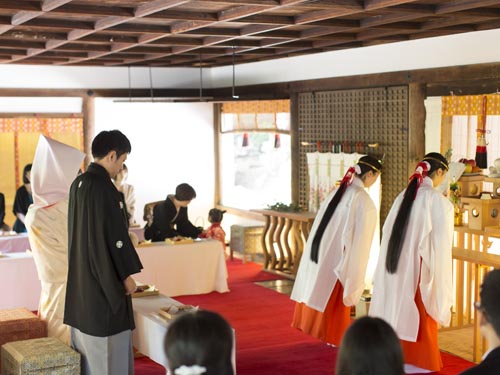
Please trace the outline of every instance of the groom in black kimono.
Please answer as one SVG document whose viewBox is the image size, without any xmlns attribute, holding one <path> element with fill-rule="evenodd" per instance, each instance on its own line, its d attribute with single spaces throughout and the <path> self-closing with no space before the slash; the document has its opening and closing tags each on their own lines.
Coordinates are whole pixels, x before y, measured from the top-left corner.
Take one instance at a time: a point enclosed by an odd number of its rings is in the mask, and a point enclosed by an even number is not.
<svg viewBox="0 0 500 375">
<path fill-rule="evenodd" d="M 86 172 L 75 179 L 70 189 L 68 217 L 69 257 L 68 279 L 65 304 L 64 323 L 71 327 L 71 345 L 82 354 L 82 374 L 101 375 L 124 375 L 133 373 L 132 331 L 135 327 L 132 308 L 131 295 L 136 290 L 136 284 L 131 275 L 140 272 L 142 265 L 129 237 L 127 227 L 127 218 L 122 197 L 111 180 L 121 169 L 132 147 L 126 136 L 117 130 L 100 132 L 92 142 L 92 154 L 95 160 L 89 166 Z"/>
</svg>

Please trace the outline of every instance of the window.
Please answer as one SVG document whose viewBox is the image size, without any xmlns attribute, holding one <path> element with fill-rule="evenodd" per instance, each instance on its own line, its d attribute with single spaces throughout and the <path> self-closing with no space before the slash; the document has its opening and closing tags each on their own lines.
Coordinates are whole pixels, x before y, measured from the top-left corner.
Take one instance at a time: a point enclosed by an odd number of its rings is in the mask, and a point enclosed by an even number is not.
<svg viewBox="0 0 500 375">
<path fill-rule="evenodd" d="M 277 202 L 290 203 L 291 197 L 291 150 L 289 100 L 284 100 L 278 101 L 266 101 L 227 103 L 222 104 L 220 146 L 220 182 L 221 204 L 241 209 L 264 208 Z"/>
</svg>

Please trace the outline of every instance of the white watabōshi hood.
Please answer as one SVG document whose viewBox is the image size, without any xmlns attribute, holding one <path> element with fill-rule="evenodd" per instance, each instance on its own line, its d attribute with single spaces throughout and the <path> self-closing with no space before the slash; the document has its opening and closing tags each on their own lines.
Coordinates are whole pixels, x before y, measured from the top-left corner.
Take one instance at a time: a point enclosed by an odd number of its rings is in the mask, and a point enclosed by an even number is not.
<svg viewBox="0 0 500 375">
<path fill-rule="evenodd" d="M 69 189 L 71 184 L 77 175 L 85 154 L 77 149 L 44 136 L 40 135 L 31 171 L 31 184 L 34 206 L 45 207 L 56 203 L 65 198 L 69 195 Z"/>
</svg>

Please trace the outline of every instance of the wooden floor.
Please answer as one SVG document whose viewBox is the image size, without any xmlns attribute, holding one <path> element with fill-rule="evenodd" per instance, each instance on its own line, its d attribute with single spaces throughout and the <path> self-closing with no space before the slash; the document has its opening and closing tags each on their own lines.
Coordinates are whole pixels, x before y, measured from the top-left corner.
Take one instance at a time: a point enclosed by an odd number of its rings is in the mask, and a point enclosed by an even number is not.
<svg viewBox="0 0 500 375">
<path fill-rule="evenodd" d="M 468 328 L 456 329 L 452 329 L 443 331 L 439 331 L 439 345 L 440 349 L 447 352 L 455 355 L 467 360 L 472 361 L 473 359 L 473 327 L 466 327 Z"/>
</svg>

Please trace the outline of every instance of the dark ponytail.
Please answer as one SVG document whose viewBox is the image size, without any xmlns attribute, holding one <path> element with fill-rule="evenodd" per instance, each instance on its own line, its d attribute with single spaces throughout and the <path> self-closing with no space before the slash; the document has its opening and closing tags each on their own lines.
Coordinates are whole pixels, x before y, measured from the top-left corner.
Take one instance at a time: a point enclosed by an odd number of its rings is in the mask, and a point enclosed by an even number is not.
<svg viewBox="0 0 500 375">
<path fill-rule="evenodd" d="M 406 189 L 398 212 L 395 219 L 388 245 L 386 260 L 386 268 L 389 273 L 393 274 L 396 272 L 402 249 L 402 245 L 406 235 L 410 215 L 415 198 L 419 187 L 425 176 L 430 176 L 439 169 L 448 170 L 448 162 L 445 157 L 438 153 L 428 153 L 417 166 L 414 174 L 410 177 L 410 181 Z"/>
<path fill-rule="evenodd" d="M 355 167 L 350 167 L 346 173 L 336 193 L 329 203 L 327 208 L 315 233 L 311 247 L 310 259 L 315 263 L 318 263 L 319 251 L 319 246 L 324 232 L 339 203 L 342 198 L 347 187 L 351 184 L 354 174 L 360 178 L 369 171 L 380 172 L 382 167 L 381 163 L 376 158 L 369 156 L 362 156 Z"/>
</svg>

